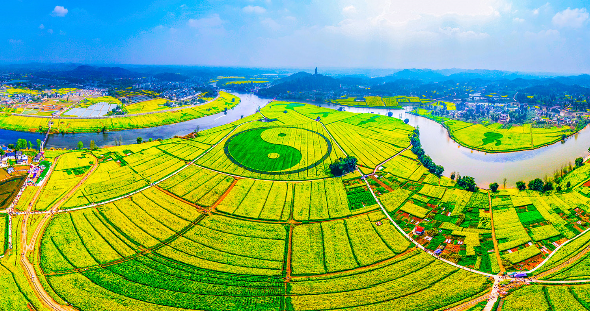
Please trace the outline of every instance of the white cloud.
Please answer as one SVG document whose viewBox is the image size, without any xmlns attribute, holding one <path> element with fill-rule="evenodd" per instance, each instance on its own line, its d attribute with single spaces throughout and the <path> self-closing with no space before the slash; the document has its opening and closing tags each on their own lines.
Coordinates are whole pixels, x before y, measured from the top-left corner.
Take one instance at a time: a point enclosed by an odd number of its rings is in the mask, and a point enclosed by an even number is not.
<svg viewBox="0 0 590 311">
<path fill-rule="evenodd" d="M 9 39 L 8 42 L 12 45 L 19 45 L 23 44 L 23 41 L 19 39 Z"/>
<path fill-rule="evenodd" d="M 553 24 L 559 27 L 563 27 L 580 28 L 585 22 L 589 18 L 589 14 L 585 8 L 580 9 L 576 8 L 574 9 L 567 8 L 567 9 L 557 13 L 553 18 L 552 21 Z"/>
<path fill-rule="evenodd" d="M 513 21 L 517 23 L 523 23 L 525 20 L 521 18 L 516 17 L 512 19 L 514 20 Z"/>
<path fill-rule="evenodd" d="M 247 13 L 262 14 L 266 12 L 266 9 L 262 7 L 258 6 L 255 6 L 249 5 L 243 8 L 243 12 Z"/>
<path fill-rule="evenodd" d="M 46 31 L 50 34 L 53 34 L 54 33 L 53 29 L 49 29 Z"/>
<path fill-rule="evenodd" d="M 199 19 L 189 19 L 188 24 L 190 27 L 197 28 L 211 28 L 218 27 L 222 26 L 224 22 L 220 17 L 218 14 L 214 14 L 209 17 L 207 17 Z"/>
<path fill-rule="evenodd" d="M 225 32 L 223 25 L 226 21 L 222 20 L 218 14 L 213 14 L 213 15 L 199 19 L 189 19 L 188 24 L 189 27 L 194 28 L 198 30 L 200 34 L 205 35 L 223 35 Z"/>
<path fill-rule="evenodd" d="M 550 29 L 546 30 L 544 30 L 537 32 L 532 32 L 528 31 L 524 33 L 524 36 L 528 38 L 539 39 L 555 39 L 559 38 L 560 34 L 558 30 Z"/>
<path fill-rule="evenodd" d="M 43 30 L 44 29 L 45 29 L 44 23 L 43 25 L 42 23 L 39 27 L 39 29 Z"/>
<path fill-rule="evenodd" d="M 280 24 L 271 18 L 266 18 L 261 21 L 261 23 L 262 25 L 270 29 L 275 31 L 279 29 L 281 27 Z"/>
<path fill-rule="evenodd" d="M 483 39 L 488 37 L 490 36 L 486 33 L 482 33 L 471 31 L 472 30 L 467 31 L 463 31 L 459 28 L 456 28 L 446 27 L 444 28 L 439 28 L 440 33 L 445 35 L 463 39 Z"/>
<path fill-rule="evenodd" d="M 51 11 L 51 16 L 58 17 L 64 17 L 67 15 L 68 11 L 69 10 L 62 6 L 56 6 L 52 12 Z"/>
<path fill-rule="evenodd" d="M 543 5 L 538 8 L 534 9 L 532 12 L 533 15 L 538 15 L 541 11 L 545 11 L 545 12 L 549 10 L 550 9 L 550 5 L 548 1 L 547 3 Z"/>
<path fill-rule="evenodd" d="M 342 13 L 346 15 L 349 15 L 357 13 L 357 9 L 352 5 L 348 6 L 347 6 L 342 9 Z"/>
</svg>

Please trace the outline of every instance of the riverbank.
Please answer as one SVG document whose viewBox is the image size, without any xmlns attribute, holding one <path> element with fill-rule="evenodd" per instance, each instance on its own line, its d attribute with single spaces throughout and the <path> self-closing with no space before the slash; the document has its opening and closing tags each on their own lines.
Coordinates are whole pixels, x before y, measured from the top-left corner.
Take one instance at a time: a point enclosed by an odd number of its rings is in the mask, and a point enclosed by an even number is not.
<svg viewBox="0 0 590 311">
<path fill-rule="evenodd" d="M 260 98 L 252 94 L 247 94 L 231 93 L 230 95 L 240 98 L 238 104 L 226 111 L 220 110 L 216 113 L 190 120 L 177 123 L 151 127 L 113 131 L 101 131 L 78 133 L 53 133 L 48 136 L 45 148 L 59 148 L 76 149 L 78 142 L 82 142 L 87 148 L 92 140 L 99 147 L 131 144 L 135 144 L 138 137 L 142 137 L 144 141 L 170 138 L 176 136 L 183 136 L 196 130 L 204 130 L 232 122 L 255 113 L 259 107 L 264 107 L 270 100 Z M 7 130 L 0 128 L 0 145 L 7 145 L 15 142 L 19 139 L 24 139 L 28 141 L 34 142 L 38 139 L 45 140 L 45 133 Z"/>
<path fill-rule="evenodd" d="M 50 122 L 54 122 L 51 128 L 50 134 L 67 133 L 95 133 L 99 132 L 128 130 L 148 128 L 178 123 L 192 120 L 219 113 L 228 109 L 232 109 L 240 103 L 240 98 L 234 95 L 224 92 L 220 92 L 218 98 L 208 103 L 194 107 L 182 108 L 160 112 L 145 113 L 132 116 L 117 116 L 94 118 L 75 118 L 67 117 L 45 118 L 30 116 L 18 116 L 10 114 L 6 114 L 0 115 L 0 129 L 24 132 L 31 132 L 44 133 L 48 131 Z"/>
<path fill-rule="evenodd" d="M 563 141 L 579 132 L 582 128 L 573 128 L 565 126 L 561 128 L 554 127 L 548 128 L 534 128 L 529 124 L 525 124 L 521 126 L 516 126 L 506 129 L 501 128 L 502 124 L 497 123 L 486 126 L 481 124 L 475 124 L 451 119 L 443 117 L 432 116 L 431 114 L 414 110 L 407 113 L 426 118 L 435 122 L 441 125 L 447 130 L 448 136 L 461 146 L 477 151 L 488 153 L 510 153 L 533 150 L 545 147 Z"/>
</svg>

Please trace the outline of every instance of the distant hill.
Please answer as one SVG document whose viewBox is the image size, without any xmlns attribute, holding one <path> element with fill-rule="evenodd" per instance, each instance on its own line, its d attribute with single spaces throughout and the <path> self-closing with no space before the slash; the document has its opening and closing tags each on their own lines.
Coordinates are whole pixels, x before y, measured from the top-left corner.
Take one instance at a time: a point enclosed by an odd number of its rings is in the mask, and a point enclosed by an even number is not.
<svg viewBox="0 0 590 311">
<path fill-rule="evenodd" d="M 321 92 L 334 91 L 340 89 L 340 81 L 332 77 L 321 75 L 315 75 L 304 72 L 298 72 L 287 77 L 280 79 L 272 86 L 266 89 L 260 89 L 259 94 L 263 96 L 272 97 L 289 92 L 300 92 L 323 91 Z"/>
<path fill-rule="evenodd" d="M 158 79 L 162 81 L 178 82 L 182 82 L 187 80 L 190 77 L 177 73 L 162 73 L 154 75 L 154 78 Z"/>
<path fill-rule="evenodd" d="M 85 65 L 81 65 L 70 71 L 63 72 L 70 76 L 78 78 L 91 78 L 95 79 L 116 78 L 122 78 L 139 77 L 139 74 L 123 68 L 119 67 L 97 67 Z"/>
</svg>

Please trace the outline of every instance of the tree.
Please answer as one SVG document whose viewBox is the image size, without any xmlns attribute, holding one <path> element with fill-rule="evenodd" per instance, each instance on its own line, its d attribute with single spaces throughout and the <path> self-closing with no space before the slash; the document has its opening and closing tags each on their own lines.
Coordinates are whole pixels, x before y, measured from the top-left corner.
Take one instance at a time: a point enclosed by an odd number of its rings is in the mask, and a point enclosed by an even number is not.
<svg viewBox="0 0 590 311">
<path fill-rule="evenodd" d="M 409 123 L 409 119 L 407 117 L 405 120 L 404 118 L 404 123 L 408 124 Z"/>
<path fill-rule="evenodd" d="M 94 150 L 98 148 L 97 147 L 94 141 L 95 140 L 91 140 L 89 144 L 89 148 L 90 150 Z"/>
<path fill-rule="evenodd" d="M 465 190 L 469 191 L 474 192 L 478 190 L 478 188 L 473 177 L 467 176 L 462 176 L 458 178 L 457 179 L 457 185 Z"/>
<path fill-rule="evenodd" d="M 84 148 L 83 143 L 82 141 L 79 141 L 77 145 L 78 145 L 78 149 L 80 150 Z"/>
<path fill-rule="evenodd" d="M 492 192 L 497 192 L 499 186 L 498 183 L 494 182 L 495 183 L 491 183 L 489 186 Z"/>
<path fill-rule="evenodd" d="M 17 140 L 16 149 L 19 150 L 26 149 L 28 144 L 26 139 L 19 139 Z"/>
<path fill-rule="evenodd" d="M 566 185 L 567 188 L 569 189 L 571 187 L 571 183 L 569 180 Z"/>
<path fill-rule="evenodd" d="M 33 149 L 32 144 L 33 143 L 29 141 L 28 143 L 29 147 L 29 149 L 33 150 L 31 149 Z"/>
<path fill-rule="evenodd" d="M 450 176 L 451 179 L 454 180 L 456 175 L 455 171 L 454 173 L 453 171 Z"/>
<path fill-rule="evenodd" d="M 39 139 L 36 140 L 37 146 L 37 147 L 40 151 L 41 149 L 41 147 L 42 141 Z"/>
<path fill-rule="evenodd" d="M 199 136 L 200 126 L 201 125 L 197 125 L 197 126 L 193 133 L 197 136 Z"/>
<path fill-rule="evenodd" d="M 440 165 L 436 165 L 433 173 L 434 174 L 439 177 L 443 175 L 442 174 L 444 171 L 444 167 Z"/>
<path fill-rule="evenodd" d="M 15 149 L 15 145 L 13 144 L 8 144 L 8 149 L 12 149 L 11 150 Z"/>
<path fill-rule="evenodd" d="M 553 183 L 549 181 L 547 181 L 543 186 L 543 192 L 545 192 L 553 190 Z"/>
<path fill-rule="evenodd" d="M 537 178 L 529 182 L 528 187 L 530 190 L 541 191 L 543 190 L 544 183 L 543 182 L 540 178 Z"/>
<path fill-rule="evenodd" d="M 581 157 L 579 157 L 575 159 L 575 163 L 576 167 L 579 167 L 583 165 L 583 158 Z"/>
<path fill-rule="evenodd" d="M 558 185 L 556 188 L 557 191 L 560 192 L 562 191 L 562 189 L 561 185 Z"/>
<path fill-rule="evenodd" d="M 331 173 L 335 176 L 341 176 L 353 171 L 356 169 L 357 159 L 349 156 L 345 158 L 340 158 L 329 166 Z"/>
<path fill-rule="evenodd" d="M 143 138 L 141 137 L 137 137 L 137 144 L 141 144 L 143 140 Z"/>
<path fill-rule="evenodd" d="M 503 178 L 503 188 L 506 189 L 507 178 Z"/>
<path fill-rule="evenodd" d="M 516 185 L 517 189 L 521 191 L 526 190 L 526 185 L 523 181 L 520 181 L 516 182 Z"/>
</svg>

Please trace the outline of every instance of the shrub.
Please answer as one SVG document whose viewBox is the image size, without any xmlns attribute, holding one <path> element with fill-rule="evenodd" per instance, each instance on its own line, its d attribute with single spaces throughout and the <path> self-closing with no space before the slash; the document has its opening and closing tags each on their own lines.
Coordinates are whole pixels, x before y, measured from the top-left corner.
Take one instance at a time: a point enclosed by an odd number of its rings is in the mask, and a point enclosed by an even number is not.
<svg viewBox="0 0 590 311">
<path fill-rule="evenodd" d="M 531 190 L 540 191 L 544 190 L 543 189 L 544 184 L 542 180 L 538 178 L 535 179 L 529 182 L 528 187 Z"/>
<path fill-rule="evenodd" d="M 357 159 L 354 157 L 349 156 L 345 158 L 340 158 L 329 166 L 331 173 L 335 176 L 341 176 L 346 174 L 355 170 L 356 168 Z"/>
<path fill-rule="evenodd" d="M 494 182 L 495 183 L 491 183 L 489 186 L 492 192 L 497 192 L 499 186 L 498 183 Z"/>
<path fill-rule="evenodd" d="M 478 188 L 473 177 L 467 176 L 462 176 L 457 179 L 457 185 L 465 190 L 473 192 L 477 192 Z"/>
</svg>

